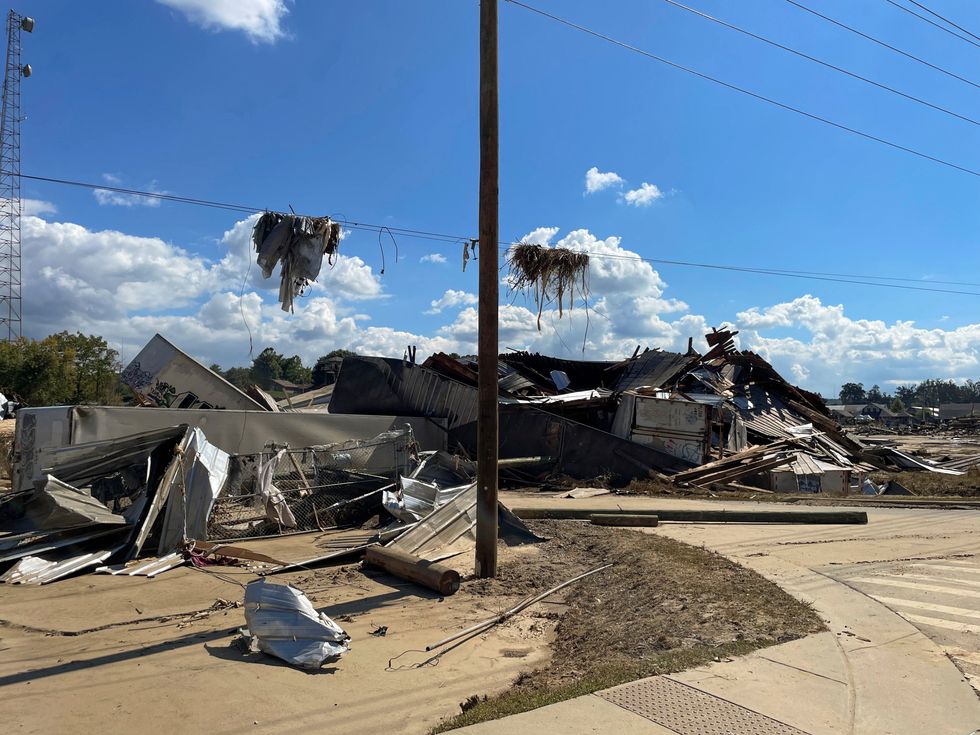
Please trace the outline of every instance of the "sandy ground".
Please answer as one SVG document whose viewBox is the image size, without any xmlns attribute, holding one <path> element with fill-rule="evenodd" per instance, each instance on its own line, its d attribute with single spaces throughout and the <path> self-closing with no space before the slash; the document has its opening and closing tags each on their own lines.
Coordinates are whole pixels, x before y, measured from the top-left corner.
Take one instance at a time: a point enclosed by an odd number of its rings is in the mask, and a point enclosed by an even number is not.
<svg viewBox="0 0 980 735">
<path fill-rule="evenodd" d="M 460 594 L 445 599 L 381 573 L 367 576 L 354 567 L 334 568 L 315 573 L 301 571 L 278 579 L 294 581 L 353 637 L 351 653 L 317 673 L 305 673 L 258 653 L 246 657 L 233 642 L 244 619 L 242 608 L 224 609 L 197 620 L 188 616 L 162 621 L 148 618 L 205 610 L 218 600 L 241 601 L 243 592 L 236 582 L 255 578 L 243 570 L 225 569 L 220 577 L 183 567 L 153 579 L 86 575 L 42 587 L 0 586 L 0 685 L 3 689 L 0 720 L 22 733 L 131 733 L 169 733 L 193 729 L 213 734 L 255 732 L 421 733 L 458 709 L 469 695 L 505 689 L 519 672 L 544 664 L 554 623 L 544 617 L 547 605 L 528 612 L 416 669 L 411 666 L 431 657 L 420 650 L 446 635 L 499 612 L 507 600 Z M 266 553 L 294 558 L 303 537 L 266 541 Z M 112 627 L 76 635 L 63 634 L 105 625 Z M 383 624 L 389 630 L 383 638 L 369 634 Z"/>
</svg>

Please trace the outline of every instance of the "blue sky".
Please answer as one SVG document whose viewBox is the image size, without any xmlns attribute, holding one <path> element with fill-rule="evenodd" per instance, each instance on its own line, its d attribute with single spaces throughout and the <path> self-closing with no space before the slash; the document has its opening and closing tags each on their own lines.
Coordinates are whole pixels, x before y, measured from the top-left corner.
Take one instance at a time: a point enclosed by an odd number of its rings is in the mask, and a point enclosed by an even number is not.
<svg viewBox="0 0 980 735">
<path fill-rule="evenodd" d="M 287 209 L 396 226 L 475 236 L 478 168 L 477 87 L 478 3 L 458 0 L 356 3 L 255 0 L 73 3 L 24 1 L 17 10 L 37 17 L 36 31 L 24 39 L 24 56 L 35 72 L 24 84 L 23 172 L 122 185 L 275 209 Z M 526 235 L 595 252 L 744 266 L 903 277 L 980 283 L 978 179 L 741 96 L 501 2 L 501 236 L 509 241 Z M 228 365 L 248 362 L 249 342 L 242 310 L 259 348 L 269 343 L 311 359 L 337 346 L 399 355 L 409 341 L 431 349 L 472 350 L 476 269 L 460 272 L 461 246 L 398 237 L 399 262 L 389 241 L 382 276 L 377 236 L 354 231 L 342 244 L 346 258 L 289 317 L 275 311 L 275 280 L 261 283 L 252 271 L 243 301 L 238 298 L 247 267 L 245 215 L 176 204 L 147 206 L 82 190 L 24 181 L 37 217 L 25 219 L 25 332 L 37 337 L 59 328 L 99 331 L 128 354 L 158 330 L 201 357 Z M 681 349 L 708 326 L 734 322 L 742 331 L 742 345 L 770 357 L 789 377 L 828 394 L 849 378 L 885 384 L 931 377 L 980 378 L 980 298 L 662 265 L 619 265 L 591 274 L 594 304 L 585 351 L 590 358 L 620 355 L 639 343 Z M 714 76 L 941 158 L 980 170 L 980 128 L 896 97 L 705 21 L 658 0 L 605 3 L 535 0 L 535 5 Z M 778 0 L 690 0 L 698 9 L 979 120 L 980 90 L 897 56 Z M 807 5 L 980 83 L 980 47 L 968 45 L 878 0 L 803 0 Z M 582 356 L 584 310 L 529 330 L 525 299 L 509 297 L 502 315 L 502 345 Z M 964 0 L 932 0 L 936 9 L 972 29 L 980 29 L 980 8 Z M 587 193 L 586 172 L 593 168 L 622 180 Z"/>
</svg>

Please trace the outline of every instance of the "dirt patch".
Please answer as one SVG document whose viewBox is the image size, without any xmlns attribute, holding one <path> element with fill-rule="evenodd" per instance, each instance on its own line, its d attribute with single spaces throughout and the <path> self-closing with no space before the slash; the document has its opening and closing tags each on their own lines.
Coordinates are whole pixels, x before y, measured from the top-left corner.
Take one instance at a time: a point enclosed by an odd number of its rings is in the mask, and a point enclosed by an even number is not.
<svg viewBox="0 0 980 735">
<path fill-rule="evenodd" d="M 980 468 L 974 467 L 964 474 L 959 476 L 930 472 L 876 473 L 871 476 L 872 481 L 879 485 L 890 479 L 896 481 L 919 496 L 940 497 L 956 497 L 973 498 L 980 497 Z"/>
<path fill-rule="evenodd" d="M 468 702 L 466 710 L 434 731 L 442 731 L 527 710 L 642 677 L 672 672 L 803 636 L 824 628 L 810 606 L 797 600 L 761 576 L 713 552 L 653 534 L 591 526 L 581 522 L 543 521 L 532 524 L 535 531 L 551 540 L 545 543 L 521 549 L 519 554 L 502 557 L 498 579 L 465 583 L 460 594 L 487 595 L 532 594 L 606 562 L 614 567 L 586 579 L 562 592 L 563 611 L 557 624 L 549 666 L 518 677 L 511 689 L 497 696 Z"/>
</svg>

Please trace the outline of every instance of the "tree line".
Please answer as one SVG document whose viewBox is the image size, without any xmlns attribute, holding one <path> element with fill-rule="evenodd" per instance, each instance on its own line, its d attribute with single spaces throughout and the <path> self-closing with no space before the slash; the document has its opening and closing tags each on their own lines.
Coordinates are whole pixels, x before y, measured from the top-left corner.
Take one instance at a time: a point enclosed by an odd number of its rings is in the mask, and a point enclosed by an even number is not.
<svg viewBox="0 0 980 735">
<path fill-rule="evenodd" d="M 863 384 L 851 382 L 843 384 L 839 393 L 840 403 L 847 404 L 876 403 L 890 406 L 892 410 L 900 411 L 918 407 L 936 407 L 945 403 L 980 403 L 980 381 L 967 380 L 961 384 L 951 380 L 929 379 L 921 382 L 897 386 L 892 394 L 885 392 L 876 384 L 866 390 Z"/>
<path fill-rule="evenodd" d="M 24 338 L 0 343 L 0 393 L 25 405 L 41 406 L 50 405 L 71 405 L 83 403 L 114 405 L 120 404 L 127 393 L 119 378 L 120 368 L 117 351 L 109 347 L 102 337 L 80 333 L 71 334 L 65 331 L 37 340 Z"/>
<path fill-rule="evenodd" d="M 132 391 L 119 379 L 122 368 L 118 353 L 100 336 L 65 331 L 40 339 L 23 338 L 0 343 L 0 393 L 26 406 L 73 405 L 121 405 L 134 398 Z M 247 367 L 234 367 L 224 370 L 217 364 L 210 368 L 242 390 L 255 383 L 270 392 L 279 393 L 281 389 L 272 381 L 285 380 L 303 386 L 322 387 L 334 379 L 332 358 L 354 356 L 354 352 L 341 349 L 333 350 L 318 358 L 312 366 L 306 366 L 298 355 L 287 357 L 269 346 L 258 354 Z"/>
<path fill-rule="evenodd" d="M 271 392 L 281 390 L 274 381 L 281 380 L 304 386 L 309 386 L 313 389 L 322 387 L 333 381 L 334 375 L 331 369 L 334 359 L 357 355 L 354 351 L 343 349 L 335 349 L 319 357 L 311 367 L 305 366 L 300 356 L 296 355 L 287 357 L 277 351 L 272 347 L 267 347 L 260 352 L 248 367 L 232 367 L 224 370 L 217 364 L 210 365 L 211 369 L 242 390 L 253 384 Z"/>
</svg>

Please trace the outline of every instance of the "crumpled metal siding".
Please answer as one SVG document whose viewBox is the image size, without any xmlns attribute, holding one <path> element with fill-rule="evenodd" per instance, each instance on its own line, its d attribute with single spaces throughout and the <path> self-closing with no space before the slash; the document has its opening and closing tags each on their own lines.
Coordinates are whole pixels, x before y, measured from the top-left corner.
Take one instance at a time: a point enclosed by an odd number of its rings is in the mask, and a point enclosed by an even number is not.
<svg viewBox="0 0 980 735">
<path fill-rule="evenodd" d="M 277 584 L 264 579 L 247 584 L 245 595 L 245 614 L 248 635 L 259 650 L 282 659 L 295 666 L 318 670 L 326 661 L 338 658 L 349 650 L 349 636 L 325 614 L 318 612 L 303 592 L 291 585 Z"/>
</svg>

